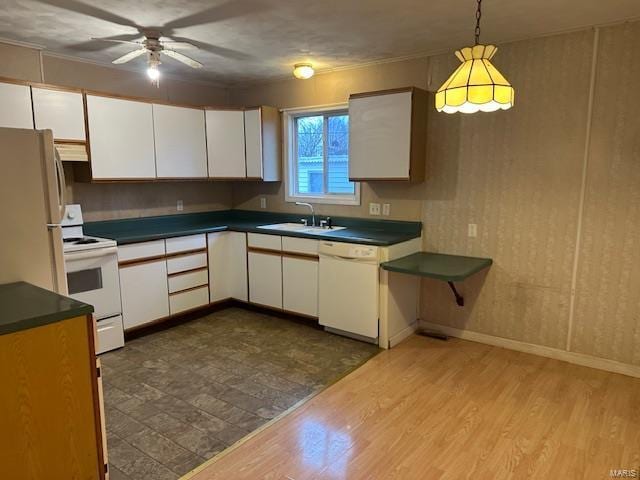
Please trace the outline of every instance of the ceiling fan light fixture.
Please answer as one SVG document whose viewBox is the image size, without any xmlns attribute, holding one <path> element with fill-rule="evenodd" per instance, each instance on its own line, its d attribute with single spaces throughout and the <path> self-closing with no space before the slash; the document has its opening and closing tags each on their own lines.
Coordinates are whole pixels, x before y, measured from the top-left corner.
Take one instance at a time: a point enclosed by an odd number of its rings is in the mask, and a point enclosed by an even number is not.
<svg viewBox="0 0 640 480">
<path fill-rule="evenodd" d="M 153 64 L 148 67 L 147 72 L 148 77 L 154 82 L 158 81 L 160 76 L 160 72 L 157 65 Z"/>
<path fill-rule="evenodd" d="M 147 71 L 147 75 L 151 81 L 151 83 L 157 87 L 159 87 L 160 72 L 158 67 L 161 63 L 160 58 L 160 50 L 149 50 L 148 55 L 147 65 L 148 65 Z"/>
<path fill-rule="evenodd" d="M 311 78 L 315 72 L 311 63 L 299 63 L 294 65 L 293 74 L 297 79 L 301 79 L 305 80 Z"/>
</svg>

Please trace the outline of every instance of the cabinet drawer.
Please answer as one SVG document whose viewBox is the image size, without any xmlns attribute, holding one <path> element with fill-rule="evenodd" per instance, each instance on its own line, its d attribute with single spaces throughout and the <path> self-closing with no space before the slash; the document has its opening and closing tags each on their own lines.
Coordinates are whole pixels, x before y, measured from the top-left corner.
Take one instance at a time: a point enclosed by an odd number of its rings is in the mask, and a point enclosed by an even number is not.
<svg viewBox="0 0 640 480">
<path fill-rule="evenodd" d="M 154 257 L 165 256 L 165 239 L 151 241 L 118 246 L 118 258 L 119 262 L 129 261 Z"/>
<path fill-rule="evenodd" d="M 193 235 L 181 237 L 170 238 L 166 239 L 166 253 L 169 254 L 202 249 L 206 248 L 206 234 L 199 234 L 197 235 Z"/>
<path fill-rule="evenodd" d="M 280 251 L 282 248 L 281 237 L 277 235 L 269 235 L 265 234 L 249 233 L 248 236 L 248 247 L 267 249 Z"/>
<path fill-rule="evenodd" d="M 208 285 L 208 273 L 206 269 L 183 273 L 168 277 L 168 282 L 169 292 L 173 293 L 204 285 Z"/>
<path fill-rule="evenodd" d="M 170 274 L 192 270 L 205 267 L 207 266 L 207 255 L 204 251 L 203 253 L 190 254 L 181 256 L 172 257 L 167 259 L 167 272 Z"/>
<path fill-rule="evenodd" d="M 170 312 L 172 315 L 195 308 L 209 304 L 209 291 L 208 286 L 203 286 L 203 287 L 170 295 L 169 299 L 170 307 Z"/>
<path fill-rule="evenodd" d="M 318 254 L 318 240 L 300 238 L 290 237 L 282 237 L 282 250 L 286 252 L 314 255 Z"/>
</svg>

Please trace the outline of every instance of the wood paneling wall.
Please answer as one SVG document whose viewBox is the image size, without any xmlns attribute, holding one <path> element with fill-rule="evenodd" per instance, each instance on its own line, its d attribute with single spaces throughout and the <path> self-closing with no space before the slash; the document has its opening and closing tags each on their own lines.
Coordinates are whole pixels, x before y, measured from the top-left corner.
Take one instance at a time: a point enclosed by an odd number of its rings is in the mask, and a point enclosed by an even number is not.
<svg viewBox="0 0 640 480">
<path fill-rule="evenodd" d="M 577 276 L 575 311 L 570 345 L 572 350 L 640 366 L 640 119 L 640 63 L 637 58 L 640 47 L 640 22 L 621 26 L 601 29 L 599 42 L 591 136 L 586 183 L 584 213 Z"/>
<path fill-rule="evenodd" d="M 427 250 L 490 257 L 496 260 L 487 276 L 473 279 L 461 287 L 465 293 L 483 290 L 463 309 L 456 305 L 446 284 L 427 281 L 423 283 L 422 318 L 430 322 L 557 348 L 565 348 L 568 328 L 570 297 L 584 156 L 591 64 L 594 32 L 582 32 L 515 43 L 499 49 L 494 61 L 516 88 L 516 103 L 513 109 L 495 114 L 447 117 L 434 111 L 429 119 L 429 163 L 439 175 L 426 182 L 427 199 L 424 203 L 423 219 Z M 451 70 L 450 58 L 446 56 L 431 59 L 434 84 L 444 81 Z M 478 223 L 478 238 L 468 238 L 467 223 Z M 428 185 L 443 182 L 447 187 L 431 190 Z"/>
</svg>

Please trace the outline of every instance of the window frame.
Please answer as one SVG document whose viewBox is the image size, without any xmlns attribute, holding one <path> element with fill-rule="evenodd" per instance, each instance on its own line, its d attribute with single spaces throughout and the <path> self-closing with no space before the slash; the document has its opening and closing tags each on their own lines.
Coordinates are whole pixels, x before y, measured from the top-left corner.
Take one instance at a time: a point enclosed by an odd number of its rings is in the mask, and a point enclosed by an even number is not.
<svg viewBox="0 0 640 480">
<path fill-rule="evenodd" d="M 348 114 L 348 104 L 335 104 L 322 106 L 295 108 L 283 110 L 283 145 L 285 192 L 285 201 L 290 203 L 302 201 L 312 203 L 342 205 L 360 205 L 360 182 L 354 182 L 354 193 L 349 195 L 328 193 L 320 194 L 301 194 L 295 191 L 297 175 L 296 132 L 296 121 L 298 117 L 317 115 L 337 115 L 342 112 Z M 326 141 L 323 141 L 323 168 L 324 191 L 327 187 L 328 176 L 326 148 Z M 325 117 L 323 139 L 326 140 L 326 121 Z"/>
</svg>

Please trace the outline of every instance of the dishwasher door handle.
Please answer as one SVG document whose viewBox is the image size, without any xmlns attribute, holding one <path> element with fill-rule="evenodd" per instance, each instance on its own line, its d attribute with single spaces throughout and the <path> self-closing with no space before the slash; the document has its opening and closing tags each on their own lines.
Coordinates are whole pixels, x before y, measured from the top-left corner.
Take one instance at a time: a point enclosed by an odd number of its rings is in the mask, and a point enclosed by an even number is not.
<svg viewBox="0 0 640 480">
<path fill-rule="evenodd" d="M 340 260 L 350 261 L 362 263 L 366 263 L 377 264 L 377 260 L 369 258 L 353 257 L 342 256 L 333 254 L 320 253 L 319 256 L 321 258 L 326 258 Z"/>
</svg>

